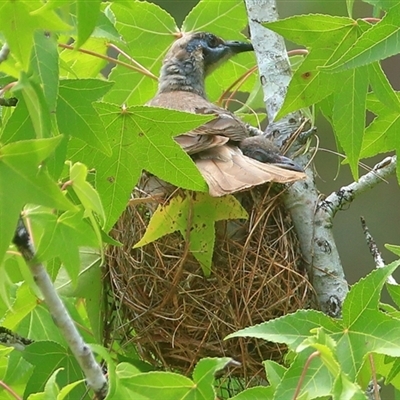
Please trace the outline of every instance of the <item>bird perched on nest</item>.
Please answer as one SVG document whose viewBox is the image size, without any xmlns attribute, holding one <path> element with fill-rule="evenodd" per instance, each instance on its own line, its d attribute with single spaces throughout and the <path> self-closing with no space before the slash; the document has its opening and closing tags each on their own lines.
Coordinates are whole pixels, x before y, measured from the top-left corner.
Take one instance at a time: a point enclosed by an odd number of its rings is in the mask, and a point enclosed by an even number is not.
<svg viewBox="0 0 400 400">
<path fill-rule="evenodd" d="M 174 138 L 193 159 L 208 185 L 210 195 L 216 197 L 240 191 L 270 181 L 283 183 L 296 181 L 305 177 L 302 171 L 292 160 L 279 154 L 279 149 L 269 140 L 262 136 L 251 136 L 250 128 L 232 113 L 211 103 L 206 97 L 205 88 L 205 77 L 222 63 L 234 55 L 239 53 L 254 50 L 250 43 L 235 41 L 225 41 L 210 33 L 199 32 L 184 35 L 173 44 L 164 59 L 157 94 L 147 105 L 185 111 L 197 114 L 210 114 L 216 116 L 213 120 L 192 131 Z"/>
</svg>

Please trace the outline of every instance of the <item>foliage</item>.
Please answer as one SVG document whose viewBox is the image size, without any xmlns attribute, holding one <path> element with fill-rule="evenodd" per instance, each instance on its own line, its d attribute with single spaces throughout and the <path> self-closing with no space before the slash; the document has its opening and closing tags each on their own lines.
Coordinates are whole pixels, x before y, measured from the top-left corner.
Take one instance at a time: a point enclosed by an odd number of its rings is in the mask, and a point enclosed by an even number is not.
<svg viewBox="0 0 400 400">
<path fill-rule="evenodd" d="M 107 234 L 125 208 L 132 190 L 144 169 L 186 190 L 206 192 L 207 186 L 194 164 L 172 138 L 204 123 L 209 117 L 143 107 L 155 92 L 162 58 L 179 30 L 172 16 L 156 5 L 140 1 L 76 1 L 7 0 L 0 3 L 0 43 L 9 45 L 10 53 L 0 65 L 1 96 L 18 98 L 17 108 L 1 108 L 0 135 L 0 304 L 1 325 L 35 341 L 23 351 L 0 347 L 1 398 L 61 399 L 88 398 L 80 369 L 54 325 L 22 258 L 10 245 L 21 211 L 30 228 L 39 260 L 44 263 L 83 336 L 107 362 L 110 382 L 109 399 L 132 398 L 215 399 L 214 374 L 232 362 L 229 358 L 205 359 L 199 362 L 191 379 L 171 372 L 148 371 L 133 349 L 126 353 L 114 343 L 110 357 L 101 349 L 103 296 L 100 269 L 103 245 L 112 241 Z M 388 0 L 369 0 L 374 7 L 387 12 L 379 22 L 323 15 L 303 15 L 268 24 L 269 28 L 310 50 L 295 72 L 280 116 L 294 110 L 315 105 L 331 123 L 356 179 L 359 159 L 400 148 L 397 130 L 400 102 L 382 70 L 379 61 L 399 52 L 399 32 L 400 6 Z M 335 398 L 362 398 L 374 368 L 388 382 L 399 388 L 398 309 L 378 302 L 386 277 L 396 268 L 395 264 L 374 272 L 354 286 L 346 299 L 342 320 L 333 320 L 316 311 L 301 311 L 231 335 L 246 335 L 287 344 L 293 353 L 287 368 L 266 360 L 265 367 L 270 386 L 251 388 L 237 395 L 236 399 L 294 398 L 313 398 L 331 395 Z M 205 30 L 229 39 L 243 39 L 241 31 L 246 25 L 246 12 L 241 0 L 218 1 L 202 0 L 187 16 L 182 26 L 182 31 Z M 214 240 L 213 221 L 246 216 L 231 197 L 215 200 L 199 192 L 194 205 L 207 217 L 207 226 L 193 231 L 190 243 L 195 253 L 199 247 L 207 249 L 201 262 L 208 275 Z M 220 101 L 225 90 L 255 64 L 254 58 L 246 52 L 214 72 L 207 80 L 207 91 L 211 100 Z M 144 241 L 178 229 L 185 238 L 189 218 L 174 218 L 166 228 L 161 209 Z M 258 91 L 254 73 L 239 89 L 244 92 Z M 394 302 L 399 307 L 398 287 L 388 287 Z M 364 123 L 367 110 L 377 116 L 367 128 Z M 108 55 L 109 48 L 118 51 L 118 60 L 112 61 Z M 101 73 L 110 61 L 113 67 L 107 78 Z M 256 109 L 258 96 L 251 95 L 248 102 Z M 347 1 L 350 12 L 354 2 Z"/>
</svg>

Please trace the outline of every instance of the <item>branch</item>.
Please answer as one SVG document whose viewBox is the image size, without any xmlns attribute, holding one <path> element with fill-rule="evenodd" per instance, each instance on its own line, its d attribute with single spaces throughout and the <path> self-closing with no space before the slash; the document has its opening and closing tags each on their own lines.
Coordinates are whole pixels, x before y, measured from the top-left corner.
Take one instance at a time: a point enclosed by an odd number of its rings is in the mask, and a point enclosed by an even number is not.
<svg viewBox="0 0 400 400">
<path fill-rule="evenodd" d="M 98 399 L 104 399 L 107 393 L 108 385 L 101 368 L 95 359 L 90 347 L 84 342 L 67 310 L 58 295 L 46 270 L 43 265 L 35 257 L 35 250 L 29 234 L 22 220 L 20 218 L 13 241 L 21 253 L 29 268 L 34 278 L 35 282 L 40 289 L 46 302 L 53 320 L 60 330 L 65 338 L 71 350 L 83 371 L 86 377 L 88 386 L 94 391 Z"/>
<path fill-rule="evenodd" d="M 347 186 L 342 187 L 339 191 L 333 193 L 320 203 L 319 208 L 324 209 L 330 218 L 333 218 L 337 211 L 341 210 L 345 206 L 352 202 L 355 198 L 363 192 L 374 187 L 383 181 L 395 172 L 397 160 L 396 156 L 388 157 L 383 160 L 374 166 L 372 170 L 360 178 L 359 181 L 353 183 Z"/>
<path fill-rule="evenodd" d="M 10 50 L 7 43 L 4 43 L 0 50 L 0 63 L 1 63 L 7 60 L 8 56 L 10 52 Z"/>
<path fill-rule="evenodd" d="M 315 230 L 316 223 L 314 215 L 318 209 L 319 193 L 315 183 L 315 178 L 312 168 L 306 168 L 306 180 L 295 183 L 289 187 L 284 196 L 285 207 L 291 215 L 294 226 L 297 233 L 304 262 L 316 293 L 317 301 L 321 310 L 326 313 L 333 316 L 340 316 L 342 303 L 348 291 L 348 287 L 330 226 L 321 236 Z M 252 42 L 255 49 L 268 117 L 270 122 L 266 132 L 280 148 L 289 141 L 291 135 L 300 128 L 304 119 L 300 111 L 288 115 L 278 121 L 272 121 L 283 103 L 291 77 L 290 66 L 283 38 L 262 26 L 262 22 L 270 22 L 278 19 L 276 0 L 245 0 L 248 14 Z M 299 151 L 302 144 L 299 139 L 293 145 L 288 154 L 290 158 L 295 158 L 296 163 L 304 167 L 311 163 L 311 152 L 296 157 L 292 156 Z M 330 272 L 325 272 L 328 267 Z"/>
</svg>

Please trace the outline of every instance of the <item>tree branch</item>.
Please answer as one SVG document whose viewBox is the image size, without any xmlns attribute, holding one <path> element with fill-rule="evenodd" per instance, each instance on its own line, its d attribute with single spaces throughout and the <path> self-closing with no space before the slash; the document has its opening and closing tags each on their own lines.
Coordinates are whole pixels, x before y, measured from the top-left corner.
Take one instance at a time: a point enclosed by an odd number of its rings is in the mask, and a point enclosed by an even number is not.
<svg viewBox="0 0 400 400">
<path fill-rule="evenodd" d="M 43 295 L 53 320 L 60 330 L 65 338 L 71 350 L 83 371 L 86 377 L 88 386 L 94 391 L 98 399 L 104 399 L 107 393 L 108 385 L 101 368 L 95 359 L 90 347 L 84 342 L 67 310 L 58 295 L 46 270 L 43 265 L 35 257 L 35 250 L 29 234 L 22 220 L 20 218 L 13 241 L 21 253 L 29 268 L 34 278 L 35 282 L 40 289 Z"/>
<path fill-rule="evenodd" d="M 342 303 L 348 291 L 347 285 L 337 249 L 333 238 L 331 226 L 327 227 L 321 227 L 316 231 L 315 213 L 318 209 L 319 193 L 315 183 L 315 177 L 312 169 L 307 167 L 305 180 L 295 183 L 289 187 L 284 196 L 285 206 L 290 213 L 296 231 L 299 238 L 302 255 L 316 294 L 319 307 L 323 312 L 333 316 L 340 316 Z M 266 134 L 272 138 L 278 146 L 282 147 L 294 132 L 300 128 L 304 118 L 300 112 L 291 113 L 278 121 L 272 121 L 283 103 L 291 77 L 290 66 L 283 38 L 262 26 L 262 22 L 270 22 L 278 19 L 276 0 L 245 0 L 248 14 L 252 42 L 255 50 L 259 68 L 260 79 L 263 86 L 265 103 L 270 124 L 267 129 Z M 304 167 L 309 165 L 312 153 L 308 153 L 295 157 L 296 163 Z M 293 154 L 297 153 L 302 145 L 301 141 L 297 140 L 289 151 L 289 157 L 293 158 Z M 329 272 L 325 271 L 329 265 Z"/>
</svg>

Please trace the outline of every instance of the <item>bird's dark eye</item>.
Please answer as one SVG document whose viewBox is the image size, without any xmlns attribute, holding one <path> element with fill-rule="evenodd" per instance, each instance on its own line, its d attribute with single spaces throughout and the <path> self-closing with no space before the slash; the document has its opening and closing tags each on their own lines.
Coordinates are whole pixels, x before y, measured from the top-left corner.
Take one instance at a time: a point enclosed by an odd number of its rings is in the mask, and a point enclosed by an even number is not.
<svg viewBox="0 0 400 400">
<path fill-rule="evenodd" d="M 207 37 L 207 43 L 209 46 L 209 47 L 213 48 L 217 47 L 220 43 L 220 42 L 216 36 L 211 34 L 208 34 Z"/>
</svg>

